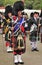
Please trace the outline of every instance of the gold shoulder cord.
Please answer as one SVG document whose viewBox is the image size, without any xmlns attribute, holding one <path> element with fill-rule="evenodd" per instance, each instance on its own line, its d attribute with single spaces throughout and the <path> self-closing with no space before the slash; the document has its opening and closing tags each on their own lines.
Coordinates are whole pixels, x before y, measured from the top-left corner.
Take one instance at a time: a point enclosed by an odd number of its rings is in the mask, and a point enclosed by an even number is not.
<svg viewBox="0 0 42 65">
<path fill-rule="evenodd" d="M 10 19 L 7 19 L 6 22 L 9 23 L 10 23 Z"/>
</svg>

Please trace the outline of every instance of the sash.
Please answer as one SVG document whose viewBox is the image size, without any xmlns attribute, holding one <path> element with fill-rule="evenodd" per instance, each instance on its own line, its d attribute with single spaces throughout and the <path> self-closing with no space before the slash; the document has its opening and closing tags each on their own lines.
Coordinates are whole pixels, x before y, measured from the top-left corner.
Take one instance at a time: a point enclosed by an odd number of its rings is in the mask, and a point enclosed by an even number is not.
<svg viewBox="0 0 42 65">
<path fill-rule="evenodd" d="M 22 28 L 21 27 L 21 26 L 24 22 L 24 18 L 20 18 L 22 19 L 18 21 L 14 27 L 14 33 L 15 33 Z"/>
</svg>

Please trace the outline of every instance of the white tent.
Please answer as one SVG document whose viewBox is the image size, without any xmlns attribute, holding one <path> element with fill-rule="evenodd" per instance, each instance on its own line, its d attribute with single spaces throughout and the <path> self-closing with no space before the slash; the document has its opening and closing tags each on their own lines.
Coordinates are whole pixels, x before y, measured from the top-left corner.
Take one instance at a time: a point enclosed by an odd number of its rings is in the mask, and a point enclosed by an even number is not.
<svg viewBox="0 0 42 65">
<path fill-rule="evenodd" d="M 24 12 L 27 13 L 27 14 L 30 18 L 30 14 L 33 12 L 39 12 L 40 15 L 41 11 L 42 10 L 34 10 L 24 9 Z"/>
</svg>

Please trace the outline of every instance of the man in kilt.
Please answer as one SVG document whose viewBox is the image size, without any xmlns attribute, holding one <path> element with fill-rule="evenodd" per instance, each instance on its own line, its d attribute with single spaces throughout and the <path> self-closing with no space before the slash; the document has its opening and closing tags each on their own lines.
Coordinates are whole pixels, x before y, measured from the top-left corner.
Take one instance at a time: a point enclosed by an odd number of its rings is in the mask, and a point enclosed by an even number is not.
<svg viewBox="0 0 42 65">
<path fill-rule="evenodd" d="M 16 64 L 20 63 L 20 64 L 24 64 L 24 62 L 22 61 L 21 54 L 23 54 L 25 52 L 25 30 L 24 30 L 24 26 L 21 25 L 24 23 L 24 19 L 22 15 L 22 10 L 24 10 L 24 3 L 22 1 L 18 1 L 14 3 L 14 5 L 13 5 L 13 12 L 14 12 L 15 18 L 13 17 L 14 20 L 14 25 L 13 25 L 13 36 L 12 36 L 12 43 L 14 43 L 14 62 Z M 23 39 L 19 42 L 19 40 L 21 36 L 24 35 L 21 39 Z M 20 44 L 20 48 L 18 48 L 18 43 L 22 43 Z M 22 46 L 22 48 L 21 48 L 21 45 L 24 43 L 24 45 Z M 20 37 L 18 37 L 20 33 L 21 35 Z M 15 20 L 15 18 L 17 19 Z M 16 36 L 15 36 L 16 35 Z M 21 41 L 22 41 L 22 42 Z M 23 42 L 24 41 L 24 42 Z"/>
<path fill-rule="evenodd" d="M 5 38 L 6 44 L 7 52 L 12 52 L 13 51 L 11 47 L 12 47 L 11 40 L 11 35 L 12 29 L 11 31 L 12 25 L 12 9 L 11 5 L 7 5 L 5 8 L 5 17 L 4 28 Z"/>
<path fill-rule="evenodd" d="M 38 24 L 37 20 L 38 16 L 38 12 L 34 12 L 33 17 L 32 16 L 29 20 L 28 27 L 30 37 L 29 35 L 29 37 L 31 46 L 32 46 L 32 51 L 39 51 L 37 48 L 37 38 L 38 28 Z"/>
<path fill-rule="evenodd" d="M 41 8 L 40 19 L 40 28 L 41 40 L 41 44 L 42 42 L 42 10 Z"/>
</svg>

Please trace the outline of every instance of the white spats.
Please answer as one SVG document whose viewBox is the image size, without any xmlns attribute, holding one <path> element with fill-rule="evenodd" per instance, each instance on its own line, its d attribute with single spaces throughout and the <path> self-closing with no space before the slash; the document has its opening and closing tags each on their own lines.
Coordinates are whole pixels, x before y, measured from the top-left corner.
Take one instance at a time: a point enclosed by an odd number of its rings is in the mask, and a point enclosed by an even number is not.
<svg viewBox="0 0 42 65">
<path fill-rule="evenodd" d="M 7 46 L 7 52 L 13 52 L 13 51 L 11 47 Z"/>
<path fill-rule="evenodd" d="M 18 56 L 16 54 L 14 57 L 14 62 L 15 64 L 18 63 Z"/>
</svg>

